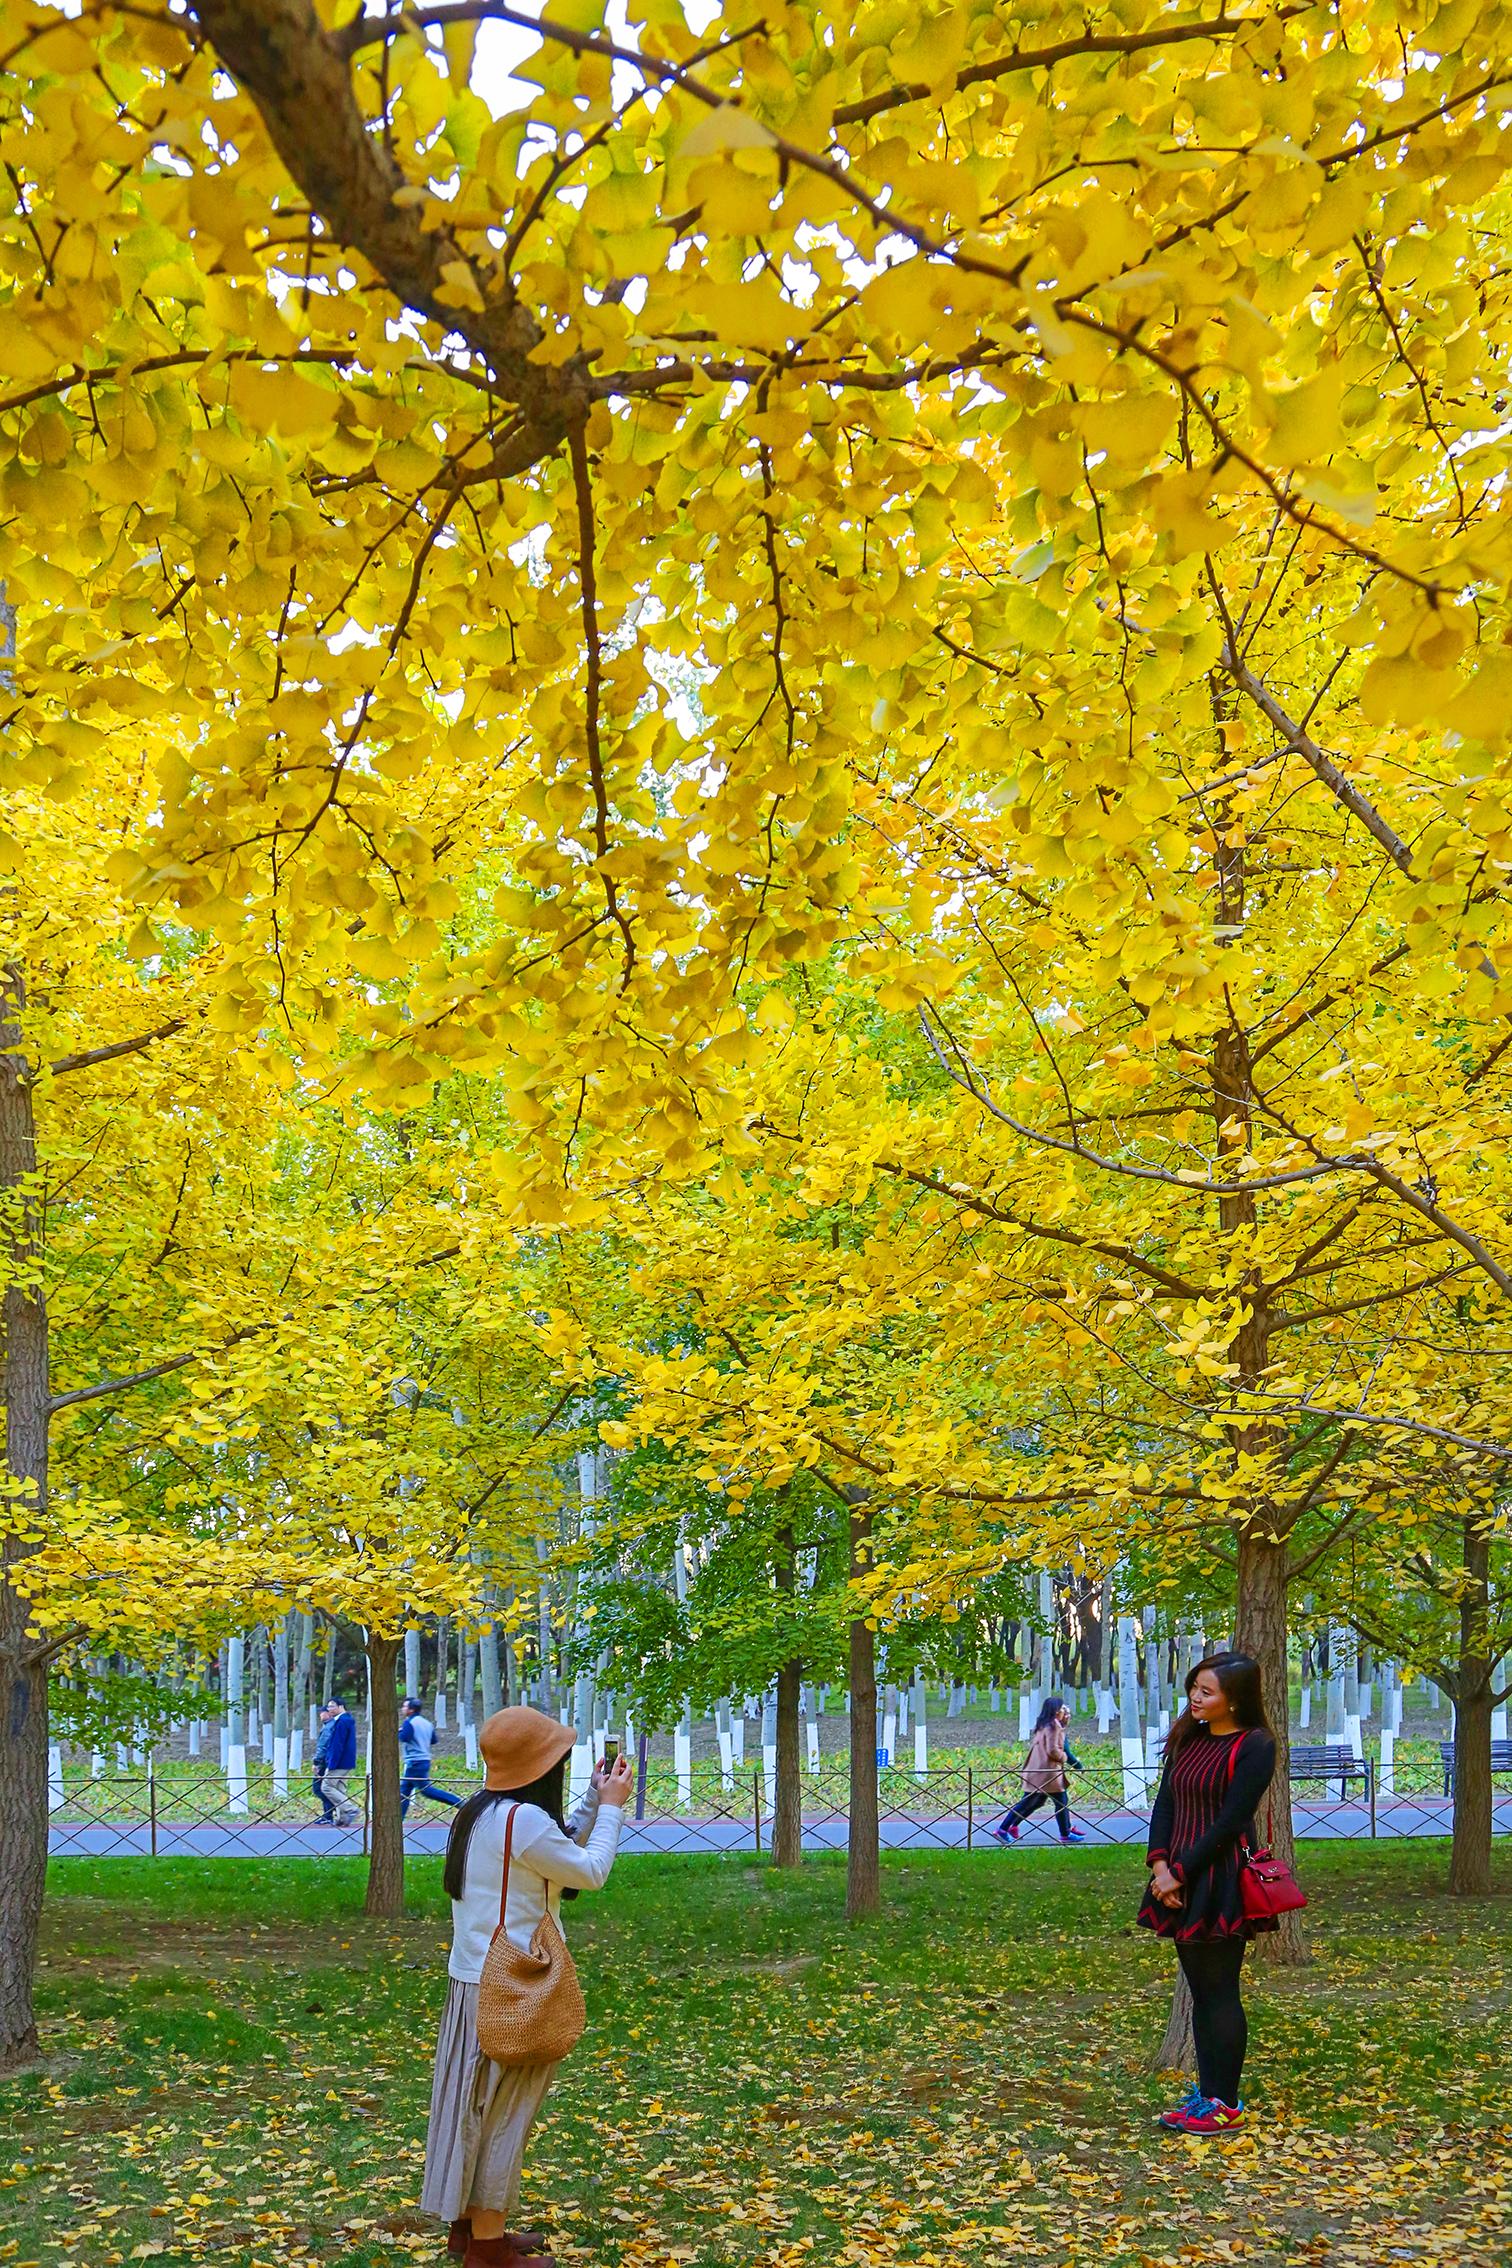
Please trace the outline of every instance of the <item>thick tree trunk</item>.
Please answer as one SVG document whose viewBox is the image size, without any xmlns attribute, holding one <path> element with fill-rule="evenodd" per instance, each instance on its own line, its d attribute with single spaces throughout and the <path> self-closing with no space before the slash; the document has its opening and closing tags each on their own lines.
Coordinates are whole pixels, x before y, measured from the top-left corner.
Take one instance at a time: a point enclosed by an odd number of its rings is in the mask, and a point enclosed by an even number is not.
<svg viewBox="0 0 1512 2268">
<path fill-rule="evenodd" d="M 874 1633 L 863 1616 L 857 1615 L 850 1625 L 850 1756 L 848 1856 L 846 1913 L 849 1920 L 880 1910 L 880 1862 L 877 1765 L 877 1696 Z M 870 1511 L 860 1504 L 850 1512 L 851 1576 L 861 1573 L 869 1562 Z"/>
<path fill-rule="evenodd" d="M 370 1815 L 370 1859 L 365 1911 L 372 1916 L 393 1917 L 404 1911 L 404 1851 L 401 1813 L 396 1674 L 402 1642 L 370 1632 L 367 1637 L 372 1743 L 372 1765 Z"/>
<path fill-rule="evenodd" d="M 0 1539 L 0 2071 L 32 2059 L 38 2047 L 33 2004 L 33 1979 L 48 1852 L 47 1672 L 30 1629 L 30 1602 L 13 1586 L 12 1573 L 37 1545 L 7 1530 Z M 19 1005 L 14 974 L 5 985 L 7 1018 L 0 1032 L 8 1051 L 0 1055 L 0 1182 L 10 1203 L 2 1253 L 6 1477 L 26 1488 L 23 1509 L 29 1521 L 46 1515 L 48 1475 L 49 1379 L 48 1317 L 44 1294 L 36 1280 L 42 1233 L 40 1208 L 35 1195 L 36 1145 L 29 1069 L 17 1046 L 19 1035 L 11 1017 Z"/>
<path fill-rule="evenodd" d="M 482 1711 L 485 1719 L 499 1711 L 504 1705 L 498 1630 L 491 1619 L 480 1628 L 477 1641 L 482 1695 Z M 494 1587 L 491 1579 L 485 1589 L 485 1602 L 490 1610 L 494 1604 Z"/>
<path fill-rule="evenodd" d="M 1288 1543 L 1271 1539 L 1269 1522 L 1262 1511 L 1239 1537 L 1235 1625 L 1237 1647 L 1259 1663 L 1267 1712 L 1276 1741 L 1276 1772 L 1267 1801 L 1275 1854 L 1289 1865 L 1295 1861 L 1289 1772 L 1288 1629 Z M 1300 1914 L 1283 1915 L 1278 1930 L 1255 1939 L 1256 1954 L 1284 1965 L 1307 1959 Z M 1266 1817 L 1258 1820 L 1262 1835 L 1266 1830 Z"/>
<path fill-rule="evenodd" d="M 1488 1524 L 1474 1517 L 1465 1521 L 1463 1555 L 1466 1583 L 1460 1602 L 1460 1645 L 1455 1691 L 1455 1760 L 1452 1841 L 1448 1888 L 1451 1896 L 1482 1897 L 1490 1895 L 1493 1786 L 1491 1768 L 1492 1663 L 1489 1654 L 1489 1598 L 1490 1536 Z"/>
<path fill-rule="evenodd" d="M 1176 2071 L 1195 2075 L 1195 2054 L 1191 2023 L 1192 2007 L 1190 1991 L 1183 1973 L 1178 1969 L 1167 2028 L 1159 2045 L 1149 2057 L 1146 2068 L 1153 2072 Z"/>
</svg>

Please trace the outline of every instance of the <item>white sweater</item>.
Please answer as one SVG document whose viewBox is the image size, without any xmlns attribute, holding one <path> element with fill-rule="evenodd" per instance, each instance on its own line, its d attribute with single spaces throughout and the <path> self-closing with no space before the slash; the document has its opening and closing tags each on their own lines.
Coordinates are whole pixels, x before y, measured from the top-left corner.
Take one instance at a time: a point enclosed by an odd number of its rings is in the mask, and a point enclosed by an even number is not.
<svg viewBox="0 0 1512 2268">
<path fill-rule="evenodd" d="M 477 1982 L 499 1918 L 505 1829 L 512 1808 L 515 1812 L 505 1927 L 512 1942 L 525 1950 L 548 1908 L 559 1919 L 561 1888 L 598 1889 L 606 1882 L 616 1856 L 624 1815 L 622 1806 L 601 1804 L 596 1790 L 590 1789 L 569 1819 L 567 1836 L 536 1806 L 501 1804 L 484 1813 L 475 1823 L 468 1847 L 462 1899 L 453 1901 L 453 1937 L 448 1974 L 461 1981 Z"/>
</svg>

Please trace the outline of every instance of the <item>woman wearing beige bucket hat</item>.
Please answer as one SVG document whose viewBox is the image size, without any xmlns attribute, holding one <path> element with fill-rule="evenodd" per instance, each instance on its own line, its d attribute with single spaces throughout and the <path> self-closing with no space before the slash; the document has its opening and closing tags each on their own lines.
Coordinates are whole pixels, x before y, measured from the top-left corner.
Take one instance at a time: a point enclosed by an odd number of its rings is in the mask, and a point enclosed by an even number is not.
<svg viewBox="0 0 1512 2268">
<path fill-rule="evenodd" d="M 450 1830 L 444 1877 L 454 1916 L 448 1992 L 439 2029 L 421 2205 L 449 2223 L 448 2248 L 471 2268 L 505 2268 L 528 2259 L 535 2268 L 553 2268 L 540 2236 L 507 2227 L 516 2210 L 525 2147 L 558 2065 L 553 2062 L 500 2065 L 482 2054 L 477 2037 L 479 1981 L 503 1905 L 503 1929 L 511 1944 L 525 1950 L 548 1913 L 558 1920 L 561 1899 L 604 1885 L 614 1861 L 632 1776 L 626 1760 L 596 1768 L 584 1800 L 566 1822 L 562 1810 L 566 1758 L 576 1739 L 573 1727 L 518 1705 L 489 1716 L 479 1733 L 486 1785 L 457 1811 Z M 509 1875 L 505 1896 L 506 1830 L 509 1843 Z"/>
</svg>

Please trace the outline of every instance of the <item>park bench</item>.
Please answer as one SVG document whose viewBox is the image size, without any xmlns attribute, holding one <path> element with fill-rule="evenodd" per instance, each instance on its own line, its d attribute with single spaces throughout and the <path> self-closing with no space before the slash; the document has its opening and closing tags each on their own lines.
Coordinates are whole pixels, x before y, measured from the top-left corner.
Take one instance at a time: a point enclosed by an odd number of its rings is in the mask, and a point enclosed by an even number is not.
<svg viewBox="0 0 1512 2268">
<path fill-rule="evenodd" d="M 1491 1771 L 1493 1775 L 1500 1773 L 1512 1773 L 1512 1740 L 1500 1740 L 1491 1742 Z M 1451 1740 L 1438 1743 L 1444 1777 L 1444 1792 L 1447 1797 L 1452 1791 L 1455 1763 L 1455 1742 Z"/>
<path fill-rule="evenodd" d="M 1348 1797 L 1350 1780 L 1358 1778 L 1366 1782 L 1366 1793 L 1369 1787 L 1369 1767 L 1346 1745 L 1302 1745 L 1291 1748 L 1289 1769 L 1291 1780 L 1339 1781 L 1343 1794 Z"/>
</svg>

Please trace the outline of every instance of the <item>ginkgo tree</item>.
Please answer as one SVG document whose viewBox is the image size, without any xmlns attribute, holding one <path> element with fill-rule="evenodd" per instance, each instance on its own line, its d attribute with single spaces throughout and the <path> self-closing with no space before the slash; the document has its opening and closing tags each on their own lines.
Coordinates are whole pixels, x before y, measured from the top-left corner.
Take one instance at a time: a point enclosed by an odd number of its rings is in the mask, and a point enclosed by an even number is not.
<svg viewBox="0 0 1512 2268">
<path fill-rule="evenodd" d="M 195 10 L 92 7 L 75 19 L 11 0 L 3 31 L 12 142 L 5 363 L 20 626 L 12 760 L 63 787 L 147 704 L 163 724 L 160 818 L 121 851 L 121 878 L 147 911 L 173 905 L 223 942 L 228 1013 L 254 1028 L 271 1000 L 327 1031 L 332 970 L 389 980 L 346 1075 L 396 1100 L 459 1060 L 507 1071 L 536 1140 L 523 1176 L 552 1188 L 575 1141 L 644 1115 L 670 1164 L 697 1155 L 745 1035 L 732 984 L 839 935 L 869 898 L 873 829 L 946 732 L 979 749 L 995 735 L 977 692 L 1021 648 L 1098 617 L 1101 666 L 1076 747 L 1132 833 L 1161 822 L 1160 757 L 1146 730 L 1191 643 L 1221 636 L 1164 578 L 1262 511 L 1306 554 L 1358 572 L 1350 649 L 1373 655 L 1372 702 L 1400 730 L 1463 697 L 1462 731 L 1501 711 L 1493 433 L 1457 475 L 1476 429 L 1454 405 L 1496 393 L 1504 286 L 1476 252 L 1497 220 L 1503 28 L 1464 0 L 1193 16 L 1138 1 L 1091 25 L 1079 12 L 734 5 L 694 31 L 672 0 L 635 7 L 618 38 L 592 12 L 534 18 L 495 0 L 333 20 L 305 0 L 210 0 Z M 1005 516 L 1033 545 L 1063 525 L 1064 561 L 1016 601 L 972 566 L 973 541 Z M 486 852 L 502 856 L 498 932 L 477 944 L 442 934 L 460 884 Z M 480 24 L 536 39 L 496 117 L 474 62 Z M 657 673 L 681 656 L 703 675 L 700 729 L 686 733 Z M 1171 1012 L 1216 981 L 1205 965 L 1181 975 Z M 960 653 L 964 681 L 942 693 L 940 662 Z M 1136 620 L 1158 648 L 1135 664 Z"/>
<path fill-rule="evenodd" d="M 60 11 L 10 0 L 0 10 L 0 425 L 16 641 L 2 751 L 16 793 L 97 842 L 100 782 L 136 783 L 99 868 L 102 923 L 150 967 L 188 933 L 228 1055 L 261 1061 L 268 1032 L 323 1096 L 410 1109 L 458 1070 L 501 1077 L 526 1140 L 501 1151 L 499 1201 L 546 1224 L 596 1222 L 616 1189 L 746 1154 L 747 1070 L 775 1044 L 750 1009 L 788 966 L 847 943 L 888 1007 L 922 1007 L 957 1113 L 890 1168 L 964 1186 L 930 1202 L 1027 1214 L 1031 1275 L 1077 1206 L 1127 1255 L 1130 1316 L 1193 1372 L 1210 1470 L 1274 1668 L 1290 1420 L 1334 1396 L 1316 1369 L 1276 1370 L 1276 1299 L 1340 1244 L 1367 1270 L 1375 1221 L 1409 1300 L 1464 1262 L 1504 1300 L 1498 1150 L 1508 805 L 1504 455 L 1507 26 L 1469 0 L 1354 0 L 1205 16 L 1138 0 L 1108 10 L 730 5 L 694 30 L 674 1 L 536 19 L 494 0 L 347 16 L 297 0 Z M 48 960 L 32 942 L 11 985 L 10 1471 L 30 1485 L 41 1453 L 31 1122 Z M 515 97 L 494 115 L 474 44 L 485 23 L 525 35 Z M 1173 1252 L 1170 1317 L 1155 1313 L 1150 1245 Z M 1442 1414 L 1364 1401 L 1351 1429 Z"/>
</svg>

